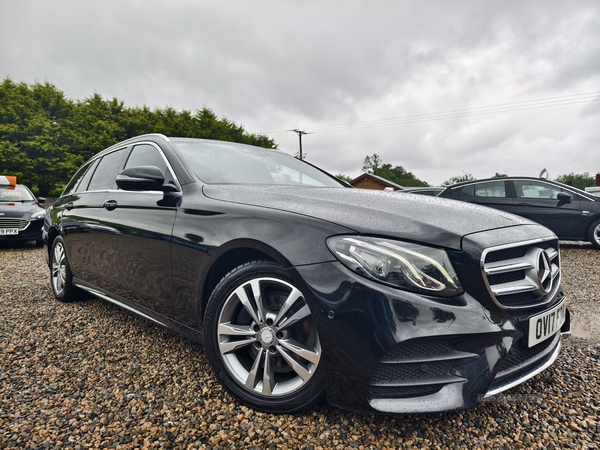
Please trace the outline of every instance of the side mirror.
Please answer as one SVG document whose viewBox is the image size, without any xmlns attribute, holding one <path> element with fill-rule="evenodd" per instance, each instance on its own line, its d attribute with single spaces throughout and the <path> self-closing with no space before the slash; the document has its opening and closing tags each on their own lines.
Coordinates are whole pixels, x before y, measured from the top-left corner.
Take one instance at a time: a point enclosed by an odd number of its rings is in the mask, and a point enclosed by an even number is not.
<svg viewBox="0 0 600 450">
<path fill-rule="evenodd" d="M 568 194 L 564 192 L 559 192 L 557 195 L 557 199 L 562 202 L 570 202 L 571 200 L 571 196 Z"/>
<path fill-rule="evenodd" d="M 38 197 L 36 200 L 39 206 L 41 206 L 47 202 L 47 199 L 44 197 Z"/>
<path fill-rule="evenodd" d="M 121 189 L 131 191 L 138 191 L 155 190 L 162 191 L 165 179 L 161 170 L 155 166 L 139 166 L 126 169 L 122 171 L 117 175 L 116 180 L 117 186 Z"/>
</svg>

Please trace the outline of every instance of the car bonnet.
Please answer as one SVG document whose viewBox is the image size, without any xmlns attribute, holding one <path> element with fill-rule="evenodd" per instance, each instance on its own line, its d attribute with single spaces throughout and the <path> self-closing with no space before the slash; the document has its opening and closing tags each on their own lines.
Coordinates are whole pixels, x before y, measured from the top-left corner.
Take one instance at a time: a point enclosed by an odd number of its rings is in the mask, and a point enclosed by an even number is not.
<svg viewBox="0 0 600 450">
<path fill-rule="evenodd" d="M 296 213 L 337 224 L 363 234 L 386 236 L 460 250 L 462 236 L 487 230 L 533 224 L 529 220 L 507 213 L 467 203 L 434 197 L 401 195 L 389 192 L 344 188 L 317 188 L 289 186 L 229 185 L 203 185 L 203 191 L 206 196 L 212 199 Z"/>
</svg>

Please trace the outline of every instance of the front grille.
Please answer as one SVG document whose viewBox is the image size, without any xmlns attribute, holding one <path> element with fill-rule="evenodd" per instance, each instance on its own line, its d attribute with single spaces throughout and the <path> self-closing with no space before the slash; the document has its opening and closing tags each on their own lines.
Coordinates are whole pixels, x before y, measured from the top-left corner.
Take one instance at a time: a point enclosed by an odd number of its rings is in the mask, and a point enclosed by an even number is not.
<svg viewBox="0 0 600 450">
<path fill-rule="evenodd" d="M 505 307 L 509 308 L 514 307 L 527 306 L 533 304 L 537 301 L 537 297 L 534 293 L 530 292 L 521 292 L 523 293 L 511 294 L 502 296 L 502 303 Z"/>
<path fill-rule="evenodd" d="M 30 222 L 29 220 L 21 218 L 12 218 L 2 217 L 0 220 L 0 228 L 17 228 L 21 231 L 25 230 L 29 226 Z"/>
<path fill-rule="evenodd" d="M 482 270 L 485 281 L 491 296 L 500 306 L 510 309 L 530 308 L 542 305 L 551 301 L 560 284 L 560 256 L 558 242 L 555 238 L 554 240 L 544 240 L 521 243 L 487 249 L 482 253 Z"/>
<path fill-rule="evenodd" d="M 524 270 L 519 270 L 511 272 L 503 273 L 495 275 L 488 275 L 488 282 L 492 285 L 502 284 L 525 279 L 526 275 Z"/>
<path fill-rule="evenodd" d="M 384 356 L 374 372 L 369 384 L 369 395 L 373 398 L 403 398 L 416 397 L 433 394 L 448 384 L 465 382 L 464 378 L 452 374 L 451 370 L 455 362 L 460 362 L 478 356 L 474 354 L 455 350 L 447 341 L 422 341 L 416 340 L 402 343 L 389 350 Z"/>
<path fill-rule="evenodd" d="M 494 251 L 487 254 L 485 258 L 485 263 L 490 263 L 512 259 L 515 259 L 524 257 L 527 251 L 527 247 L 523 246 L 518 247 L 512 247 Z"/>
</svg>

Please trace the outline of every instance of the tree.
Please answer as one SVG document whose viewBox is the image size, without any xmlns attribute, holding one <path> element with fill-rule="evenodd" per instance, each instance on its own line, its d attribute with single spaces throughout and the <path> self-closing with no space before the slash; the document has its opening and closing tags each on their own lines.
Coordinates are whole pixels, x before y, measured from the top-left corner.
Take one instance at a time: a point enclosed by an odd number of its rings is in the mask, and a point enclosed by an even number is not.
<svg viewBox="0 0 600 450">
<path fill-rule="evenodd" d="M 145 106 L 141 108 L 128 108 L 117 98 L 105 99 L 97 92 L 83 100 L 73 101 L 65 98 L 64 93 L 48 82 L 29 85 L 25 83 L 15 83 L 8 77 L 0 83 L 0 175 L 16 175 L 20 183 L 28 185 L 37 195 L 59 195 L 72 175 L 83 162 L 103 149 L 128 138 L 147 133 L 162 133 L 170 136 L 217 139 L 243 143 L 269 148 L 277 148 L 275 143 L 269 136 L 247 133 L 243 127 L 225 118 L 220 118 L 207 107 L 194 111 L 178 111 L 171 107 L 152 110 Z"/>
<path fill-rule="evenodd" d="M 578 188 L 583 190 L 587 187 L 595 186 L 595 177 L 589 173 L 585 172 L 581 174 L 576 174 L 572 172 L 571 173 L 558 176 L 555 180 L 556 181 L 571 185 Z"/>
<path fill-rule="evenodd" d="M 36 83 L 30 86 L 24 83 L 16 84 L 7 77 L 0 86 L 0 174 L 16 175 L 20 183 L 28 185 L 37 194 L 47 194 L 62 190 L 63 186 L 84 159 L 73 153 L 74 135 L 72 121 L 74 110 L 73 102 L 65 98 L 63 93 L 50 83 Z"/>
<path fill-rule="evenodd" d="M 463 175 L 460 175 L 451 177 L 447 180 L 442 183 L 442 186 L 446 186 L 457 183 L 465 181 L 469 181 L 476 180 L 476 179 L 472 174 L 468 173 L 463 173 Z"/>
<path fill-rule="evenodd" d="M 334 176 L 339 179 L 348 182 L 346 183 L 350 183 L 353 179 L 350 177 L 346 175 L 342 174 L 338 174 Z"/>
<path fill-rule="evenodd" d="M 362 168 L 363 172 L 373 174 L 384 178 L 392 182 L 402 186 L 421 187 L 427 187 L 429 184 L 419 179 L 412 173 L 407 171 L 401 166 L 393 166 L 388 163 L 384 164 L 379 155 L 374 154 L 371 156 L 366 156 Z"/>
<path fill-rule="evenodd" d="M 381 158 L 376 153 L 371 156 L 365 156 L 363 164 L 362 171 L 371 174 L 377 174 L 378 169 L 380 168 L 382 163 Z"/>
<path fill-rule="evenodd" d="M 506 178 L 509 176 L 506 174 L 504 174 L 496 172 L 496 174 L 491 178 Z"/>
</svg>

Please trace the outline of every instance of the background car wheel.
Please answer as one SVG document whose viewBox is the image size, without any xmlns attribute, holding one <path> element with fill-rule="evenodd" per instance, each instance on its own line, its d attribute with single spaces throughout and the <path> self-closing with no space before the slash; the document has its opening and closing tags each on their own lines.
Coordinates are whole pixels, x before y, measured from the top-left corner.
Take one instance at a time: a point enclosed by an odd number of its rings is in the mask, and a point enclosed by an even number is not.
<svg viewBox="0 0 600 450">
<path fill-rule="evenodd" d="M 208 302 L 204 319 L 204 338 L 207 357 L 215 374 L 232 395 L 244 404 L 258 410 L 275 413 L 288 413 L 302 409 L 321 399 L 324 393 L 325 383 L 320 340 L 312 313 L 302 293 L 280 266 L 272 262 L 256 261 L 238 267 L 226 275 L 216 287 Z"/>
<path fill-rule="evenodd" d="M 594 247 L 599 248 L 600 248 L 600 220 L 595 221 L 590 228 L 589 234 L 588 238 Z"/>
<path fill-rule="evenodd" d="M 56 298 L 60 301 L 65 302 L 69 302 L 81 299 L 84 296 L 82 291 L 72 284 L 72 274 L 65 248 L 65 244 L 63 238 L 59 236 L 52 242 L 52 249 L 50 255 L 50 279 L 53 292 Z"/>
</svg>

